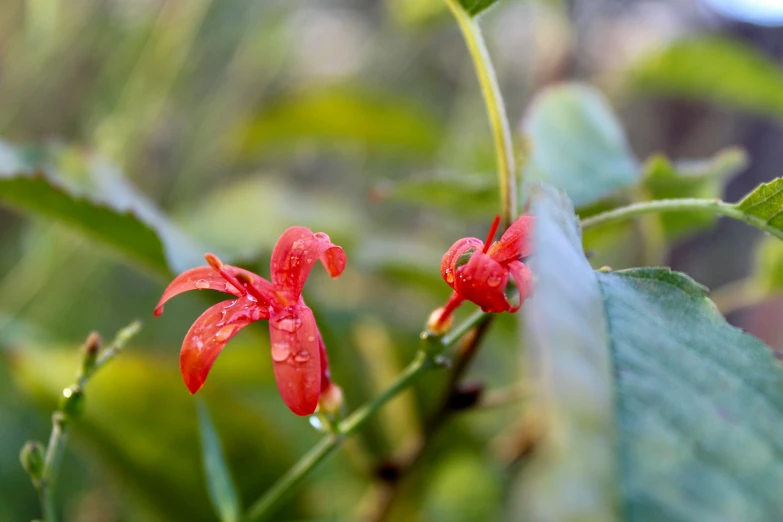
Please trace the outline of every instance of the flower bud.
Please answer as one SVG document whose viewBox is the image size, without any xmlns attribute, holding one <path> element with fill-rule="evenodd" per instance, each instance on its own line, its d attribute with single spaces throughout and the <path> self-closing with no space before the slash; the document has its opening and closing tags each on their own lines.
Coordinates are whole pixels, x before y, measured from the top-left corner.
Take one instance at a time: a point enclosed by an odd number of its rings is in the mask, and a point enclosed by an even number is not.
<svg viewBox="0 0 783 522">
<path fill-rule="evenodd" d="M 20 460 L 23 467 L 34 481 L 40 480 L 42 474 L 45 462 L 44 451 L 42 444 L 36 441 L 29 441 L 25 443 L 20 452 Z"/>
<path fill-rule="evenodd" d="M 101 338 L 97 332 L 91 332 L 89 335 L 83 347 L 82 368 L 82 375 L 88 375 L 93 369 L 97 360 L 101 345 Z"/>
<path fill-rule="evenodd" d="M 342 406 L 343 402 L 343 394 L 341 388 L 332 382 L 329 382 L 326 388 L 321 393 L 319 400 L 319 406 L 321 411 L 328 414 L 337 414 Z"/>
<path fill-rule="evenodd" d="M 442 336 L 450 330 L 453 322 L 453 314 L 450 313 L 444 317 L 445 307 L 439 307 L 432 312 L 429 317 L 426 325 L 427 331 L 437 336 Z"/>
<path fill-rule="evenodd" d="M 84 396 L 81 387 L 77 385 L 73 385 L 64 389 L 60 401 L 60 411 L 68 418 L 76 418 L 80 416 L 84 409 Z"/>
</svg>

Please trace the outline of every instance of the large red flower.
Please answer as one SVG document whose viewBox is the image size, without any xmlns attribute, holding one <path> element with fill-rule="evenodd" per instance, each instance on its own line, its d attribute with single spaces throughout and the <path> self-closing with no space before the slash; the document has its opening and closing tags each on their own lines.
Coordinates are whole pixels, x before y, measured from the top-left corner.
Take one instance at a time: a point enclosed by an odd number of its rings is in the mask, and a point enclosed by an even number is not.
<svg viewBox="0 0 783 522">
<path fill-rule="evenodd" d="M 306 305 L 301 295 L 304 283 L 312 267 L 319 259 L 333 278 L 341 275 L 346 263 L 346 256 L 342 248 L 332 243 L 325 233 L 314 233 L 303 227 L 291 227 L 283 233 L 273 249 L 270 266 L 271 282 L 247 270 L 224 264 L 213 254 L 204 255 L 209 265 L 187 270 L 175 278 L 164 292 L 155 310 L 156 317 L 162 313 L 164 303 L 174 296 L 186 291 L 197 289 L 210 289 L 232 294 L 234 298 L 217 304 L 206 310 L 192 325 L 183 342 L 180 358 L 182 376 L 191 393 L 197 392 L 202 386 L 215 360 L 229 340 L 241 329 L 252 322 L 265 319 L 269 320 L 271 354 L 277 386 L 286 405 L 297 415 L 308 415 L 314 412 L 319 402 L 319 397 L 332 397 L 340 391 L 330 380 L 326 351 L 312 312 Z"/>
<path fill-rule="evenodd" d="M 503 311 L 516 312 L 532 291 L 532 273 L 520 260 L 532 253 L 532 244 L 531 237 L 534 220 L 531 216 L 523 215 L 510 226 L 498 241 L 491 243 L 496 233 L 500 218 L 496 218 L 490 230 L 486 243 L 477 238 L 471 237 L 463 238 L 454 243 L 442 258 L 441 273 L 446 282 L 454 291 L 446 305 L 437 312 L 434 322 L 438 325 L 443 325 L 449 320 L 454 309 L 466 300 L 476 303 L 486 312 L 498 313 Z M 513 306 L 507 299 L 505 291 L 510 275 L 519 290 L 519 304 Z"/>
</svg>

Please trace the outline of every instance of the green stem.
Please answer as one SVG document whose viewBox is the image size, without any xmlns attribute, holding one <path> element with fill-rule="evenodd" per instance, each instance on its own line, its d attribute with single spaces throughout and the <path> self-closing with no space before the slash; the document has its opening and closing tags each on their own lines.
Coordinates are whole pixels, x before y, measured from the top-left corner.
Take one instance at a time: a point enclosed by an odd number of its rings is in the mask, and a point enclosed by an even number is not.
<svg viewBox="0 0 783 522">
<path fill-rule="evenodd" d="M 271 509 L 292 489 L 322 461 L 343 443 L 346 438 L 358 430 L 365 422 L 388 402 L 409 386 L 423 373 L 437 365 L 437 355 L 431 350 L 420 350 L 413 360 L 387 389 L 370 402 L 359 408 L 337 425 L 336 432 L 326 436 L 300 460 L 250 507 L 244 519 L 245 522 L 254 522 L 262 520 L 271 515 Z M 489 314 L 478 311 L 470 316 L 447 336 L 439 339 L 422 334 L 422 339 L 428 343 L 436 342 L 444 349 L 449 348 L 458 341 L 460 337 L 487 318 Z"/>
<path fill-rule="evenodd" d="M 457 21 L 471 55 L 484 99 L 490 126 L 492 130 L 497 158 L 501 204 L 501 215 L 506 229 L 517 216 L 517 196 L 513 146 L 509 123 L 496 75 L 478 22 L 463 9 L 458 0 L 445 0 Z"/>
<path fill-rule="evenodd" d="M 651 213 L 655 213 L 679 211 L 703 211 L 723 215 L 746 223 L 762 230 L 778 238 L 783 240 L 783 230 L 774 227 L 767 222 L 755 216 L 744 213 L 734 205 L 715 199 L 681 198 L 683 199 L 668 199 L 637 203 L 616 209 L 587 218 L 581 221 L 582 228 L 585 229 Z"/>
<path fill-rule="evenodd" d="M 68 425 L 71 420 L 62 409 L 58 409 L 52 416 L 52 429 L 45 453 L 44 464 L 40 480 L 36 486 L 39 491 L 44 522 L 57 522 L 54 494 L 57 479 L 68 436 Z M 140 321 L 135 321 L 120 331 L 112 342 L 101 354 L 89 371 L 80 375 L 76 382 L 65 390 L 83 389 L 95 371 L 106 364 L 118 354 L 124 346 L 140 329 Z"/>
</svg>

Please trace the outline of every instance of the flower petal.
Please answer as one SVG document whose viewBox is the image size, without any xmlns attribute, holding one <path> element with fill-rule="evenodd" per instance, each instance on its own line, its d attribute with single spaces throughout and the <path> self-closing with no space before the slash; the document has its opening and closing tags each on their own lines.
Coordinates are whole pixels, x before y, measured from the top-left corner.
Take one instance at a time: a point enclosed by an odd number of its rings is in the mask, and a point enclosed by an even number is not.
<svg viewBox="0 0 783 522">
<path fill-rule="evenodd" d="M 322 343 L 312 312 L 300 298 L 298 304 L 270 316 L 270 331 L 271 353 L 276 381 L 282 399 L 292 412 L 302 416 L 312 414 L 316 409 L 321 389 Z"/>
<path fill-rule="evenodd" d="M 510 306 L 506 298 L 504 290 L 508 282 L 508 270 L 487 254 L 477 250 L 465 265 L 457 268 L 454 290 L 462 297 L 479 305 L 483 311 L 497 313 L 509 310 Z"/>
<path fill-rule="evenodd" d="M 519 261 L 514 261 L 507 266 L 514 280 L 519 292 L 519 305 L 509 310 L 509 311 L 514 312 L 518 310 L 524 302 L 531 294 L 533 290 L 533 277 L 529 268 L 523 263 Z"/>
<path fill-rule="evenodd" d="M 324 233 L 315 233 L 304 227 L 295 226 L 286 230 L 278 240 L 273 251 L 270 264 L 271 280 L 274 285 L 286 292 L 289 298 L 295 302 L 299 299 L 303 285 L 316 261 L 320 259 L 332 278 L 337 277 L 342 273 L 346 264 L 346 257 L 342 248 L 331 243 L 329 236 Z"/>
<path fill-rule="evenodd" d="M 246 298 L 224 301 L 209 308 L 196 320 L 187 333 L 182 346 L 180 356 L 180 365 L 183 378 L 191 393 L 195 393 L 202 387 L 215 360 L 227 342 L 240 330 L 249 323 L 266 317 L 266 312 L 251 301 Z"/>
<path fill-rule="evenodd" d="M 479 252 L 483 250 L 485 244 L 480 240 L 472 236 L 467 238 L 463 238 L 454 243 L 444 255 L 441 264 L 441 274 L 443 278 L 452 289 L 456 290 L 455 281 L 456 283 L 457 265 L 462 255 L 472 249 Z"/>
<path fill-rule="evenodd" d="M 532 236 L 534 224 L 534 216 L 523 215 L 516 220 L 506 231 L 499 240 L 492 245 L 488 251 L 489 255 L 498 262 L 503 263 L 525 257 L 532 253 Z"/>
<path fill-rule="evenodd" d="M 211 266 L 201 266 L 186 271 L 175 277 L 165 290 L 154 311 L 155 316 L 161 315 L 163 311 L 163 305 L 171 298 L 186 291 L 208 289 L 215 290 L 239 297 L 242 293 L 229 283 Z M 268 293 L 274 293 L 271 284 L 260 276 L 242 268 L 229 265 L 223 265 L 223 269 L 228 273 L 234 276 L 243 273 L 253 281 L 254 286 Z"/>
</svg>

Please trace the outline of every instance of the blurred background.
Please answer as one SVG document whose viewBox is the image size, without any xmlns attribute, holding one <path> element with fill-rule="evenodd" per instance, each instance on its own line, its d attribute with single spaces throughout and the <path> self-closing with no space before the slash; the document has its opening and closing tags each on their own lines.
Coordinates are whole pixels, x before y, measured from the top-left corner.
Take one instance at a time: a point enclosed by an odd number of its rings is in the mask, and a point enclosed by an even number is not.
<svg viewBox="0 0 783 522">
<path fill-rule="evenodd" d="M 297 223 L 328 234 L 348 252 L 348 269 L 335 281 L 317 267 L 304 290 L 329 347 L 335 380 L 343 387 L 350 410 L 384 389 L 413 356 L 424 319 L 450 295 L 438 272 L 441 255 L 459 236 L 484 236 L 497 207 L 494 153 L 480 93 L 462 38 L 441 0 L 71 0 L 3 0 L 0 4 L 0 155 L 45 169 L 76 193 L 134 211 L 172 238 L 166 253 L 172 272 L 197 264 L 207 249 L 266 276 L 273 242 L 289 226 Z M 213 520 L 201 469 L 195 405 L 179 376 L 178 351 L 187 327 L 217 297 L 203 293 L 178 297 L 157 320 L 151 313 L 170 276 L 83 235 L 66 220 L 3 205 L 0 197 L 0 521 L 25 521 L 39 516 L 36 494 L 18 461 L 18 450 L 27 439 L 47 439 L 58 392 L 75 377 L 80 342 L 94 329 L 106 338 L 137 317 L 145 328 L 124 354 L 89 383 L 85 416 L 76 423 L 62 470 L 59 502 L 68 521 Z M 772 0 L 503 0 L 481 18 L 515 132 L 521 134 L 526 108 L 537 93 L 558 81 L 588 81 L 605 93 L 639 161 L 659 152 L 676 161 L 710 158 L 734 144 L 747 151 L 748 163 L 718 188 L 733 201 L 761 182 L 781 175 L 783 98 L 783 7 Z M 259 322 L 232 340 L 200 394 L 210 407 L 246 507 L 320 437 L 307 421 L 289 413 L 277 394 L 269 360 L 266 324 Z M 506 517 L 503 499 L 514 468 L 508 465 L 519 403 L 456 416 L 441 432 L 394 502 L 388 520 L 485 521 Z M 444 379 L 435 374 L 390 404 L 280 508 L 276 520 L 344 520 L 369 518 L 378 499 L 377 467 L 397 449 L 415 439 Z M 740 223 L 710 222 L 671 239 L 659 259 L 717 291 L 734 288 L 741 297 L 722 303 L 731 320 L 779 349 L 783 344 L 779 315 L 783 304 L 749 283 L 760 269 L 759 234 Z M 514 318 L 501 316 L 469 374 L 492 391 L 517 383 L 520 371 Z M 589 238 L 596 265 L 631 266 L 644 262 L 632 237 Z"/>
</svg>

